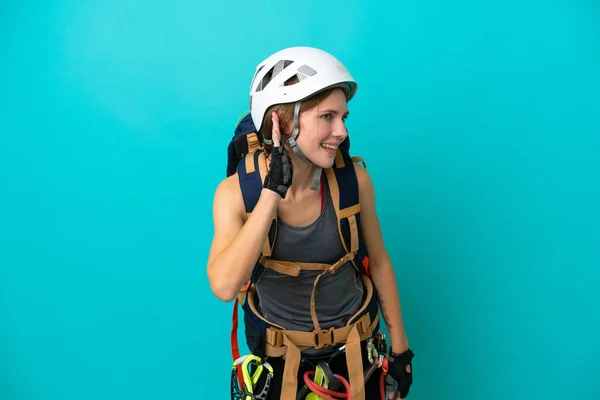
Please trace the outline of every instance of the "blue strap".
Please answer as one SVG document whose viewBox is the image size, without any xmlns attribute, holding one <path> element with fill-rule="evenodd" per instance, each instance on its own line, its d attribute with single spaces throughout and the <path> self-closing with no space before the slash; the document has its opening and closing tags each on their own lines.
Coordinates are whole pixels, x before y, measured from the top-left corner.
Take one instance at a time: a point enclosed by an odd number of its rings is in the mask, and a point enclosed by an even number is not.
<svg viewBox="0 0 600 400">
<path fill-rule="evenodd" d="M 241 189 L 247 213 L 251 213 L 259 200 L 261 192 L 263 188 L 263 184 L 259 168 L 259 152 L 255 152 L 253 155 L 254 159 L 254 172 L 247 173 L 246 168 L 245 158 L 239 161 L 237 169 L 240 187 Z"/>
<path fill-rule="evenodd" d="M 261 192 L 263 189 L 263 183 L 259 167 L 259 152 L 256 152 L 252 155 L 248 155 L 246 157 L 253 156 L 254 168 L 254 172 L 248 173 L 246 169 L 246 162 L 245 158 L 239 161 L 237 169 L 238 173 L 239 182 L 246 210 L 246 213 L 251 213 L 258 202 Z M 250 279 L 251 283 L 255 283 L 261 278 L 264 268 L 258 261 L 253 269 Z M 272 224 L 269 234 L 270 240 L 274 241 L 274 226 L 276 222 L 275 220 Z"/>
<path fill-rule="evenodd" d="M 359 194 L 358 183 L 354 164 L 347 148 L 340 146 L 340 150 L 344 161 L 344 166 L 340 168 L 333 166 L 333 170 L 338 184 L 340 196 L 339 205 L 340 210 L 359 204 Z M 360 213 L 355 214 L 358 234 L 358 250 L 355 258 L 357 267 L 364 272 L 365 270 L 363 263 L 363 259 L 368 256 L 366 247 L 362 233 L 362 226 L 360 217 Z M 341 240 L 345 241 L 347 246 L 350 246 L 351 239 L 347 219 L 340 221 L 341 225 Z"/>
<path fill-rule="evenodd" d="M 340 210 L 359 204 L 359 197 L 358 184 L 354 167 L 354 164 L 348 152 L 344 149 L 340 147 L 340 149 L 345 165 L 341 168 L 336 168 L 334 163 L 334 172 L 340 191 L 340 202 L 339 206 Z"/>
</svg>

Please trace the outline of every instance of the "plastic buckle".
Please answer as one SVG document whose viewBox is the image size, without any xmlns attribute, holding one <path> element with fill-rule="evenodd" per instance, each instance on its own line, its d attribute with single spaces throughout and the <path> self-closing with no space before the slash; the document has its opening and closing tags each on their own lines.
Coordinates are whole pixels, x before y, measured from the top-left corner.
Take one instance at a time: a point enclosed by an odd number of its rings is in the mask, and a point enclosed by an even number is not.
<svg viewBox="0 0 600 400">
<path fill-rule="evenodd" d="M 321 349 L 332 346 L 334 344 L 333 335 L 333 327 L 327 329 L 315 330 L 315 337 L 316 345 L 314 348 L 318 350 Z"/>
<path fill-rule="evenodd" d="M 279 330 L 272 328 L 267 328 L 266 333 L 267 339 L 267 343 L 274 347 L 279 348 L 283 346 L 283 341 L 284 337 L 282 332 Z"/>
</svg>

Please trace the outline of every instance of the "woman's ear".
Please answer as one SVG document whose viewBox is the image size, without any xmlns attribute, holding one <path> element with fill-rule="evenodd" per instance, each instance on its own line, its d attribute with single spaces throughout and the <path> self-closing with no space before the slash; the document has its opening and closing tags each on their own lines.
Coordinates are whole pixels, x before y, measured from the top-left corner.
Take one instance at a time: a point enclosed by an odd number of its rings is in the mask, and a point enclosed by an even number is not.
<svg viewBox="0 0 600 400">
<path fill-rule="evenodd" d="M 292 136 L 293 130 L 294 125 L 293 114 L 287 114 L 281 109 L 276 110 L 279 117 L 281 136 L 282 134 L 281 140 L 284 141 L 288 140 Z"/>
<path fill-rule="evenodd" d="M 291 121 L 287 121 L 286 120 L 287 124 L 283 130 L 281 131 L 283 140 L 287 140 L 288 139 L 292 136 L 294 129 L 293 116 Z"/>
</svg>

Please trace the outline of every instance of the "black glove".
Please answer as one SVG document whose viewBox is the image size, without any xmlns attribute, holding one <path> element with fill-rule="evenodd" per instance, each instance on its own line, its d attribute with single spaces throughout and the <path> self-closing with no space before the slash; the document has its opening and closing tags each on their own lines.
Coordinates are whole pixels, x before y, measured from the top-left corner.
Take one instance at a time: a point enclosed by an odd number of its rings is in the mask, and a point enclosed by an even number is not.
<svg viewBox="0 0 600 400">
<path fill-rule="evenodd" d="M 413 382 L 412 371 L 412 361 L 414 354 L 412 350 L 409 349 L 400 354 L 395 354 L 390 351 L 388 355 L 388 376 L 385 378 L 388 384 L 393 383 L 388 381 L 387 381 L 391 376 L 397 385 L 397 390 L 400 394 L 400 398 L 406 398 L 409 392 L 409 389 Z"/>
<path fill-rule="evenodd" d="M 269 170 L 264 182 L 263 187 L 279 194 L 282 198 L 286 198 L 287 189 L 291 186 L 293 173 L 293 167 L 283 146 L 278 147 L 273 147 L 271 155 L 271 158 Z"/>
</svg>

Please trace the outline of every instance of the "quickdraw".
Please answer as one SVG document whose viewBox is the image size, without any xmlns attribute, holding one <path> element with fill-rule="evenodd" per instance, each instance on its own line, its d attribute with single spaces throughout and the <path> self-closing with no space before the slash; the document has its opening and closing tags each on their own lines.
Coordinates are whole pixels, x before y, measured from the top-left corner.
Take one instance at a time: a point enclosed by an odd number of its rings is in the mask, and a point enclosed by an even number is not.
<svg viewBox="0 0 600 400">
<path fill-rule="evenodd" d="M 387 346 L 385 338 L 385 334 L 381 331 L 378 331 L 374 337 L 368 339 L 367 344 L 367 349 L 368 359 L 370 364 L 374 364 L 376 359 L 378 368 L 382 367 L 383 361 L 387 353 Z"/>
<path fill-rule="evenodd" d="M 266 400 L 269 391 L 272 378 L 274 374 L 273 369 L 267 361 L 263 362 L 259 357 L 250 354 L 237 358 L 233 363 L 231 375 L 231 400 Z M 265 382 L 260 392 L 254 393 L 257 384 L 264 370 L 266 370 L 267 374 Z M 241 367 L 243 379 L 241 383 L 242 387 L 240 387 L 240 383 L 237 378 L 237 370 Z M 256 369 L 252 375 L 250 375 L 252 366 L 256 366 Z"/>
</svg>

